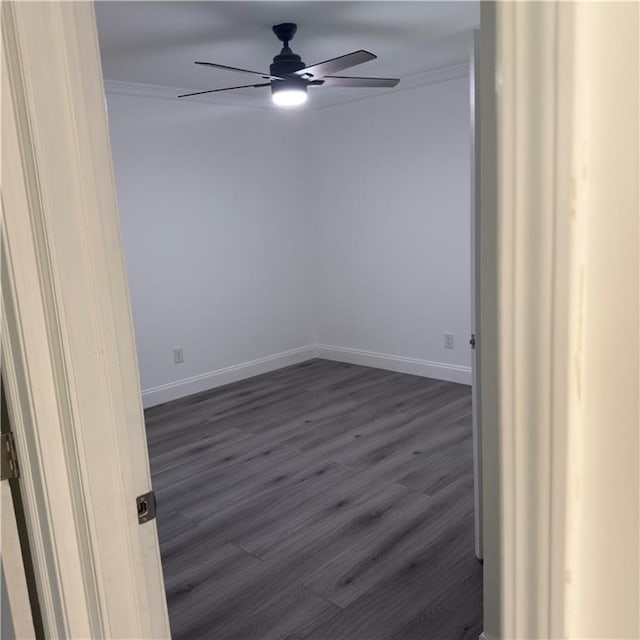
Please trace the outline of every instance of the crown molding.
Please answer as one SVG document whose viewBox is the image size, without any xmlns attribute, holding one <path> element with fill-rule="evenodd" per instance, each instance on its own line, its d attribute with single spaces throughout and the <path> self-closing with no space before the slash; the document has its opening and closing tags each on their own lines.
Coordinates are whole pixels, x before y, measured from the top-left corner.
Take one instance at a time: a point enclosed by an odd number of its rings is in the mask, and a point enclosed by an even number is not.
<svg viewBox="0 0 640 640">
<path fill-rule="evenodd" d="M 462 63 L 430 70 L 404 77 L 401 82 L 396 88 L 385 91 L 380 91 L 367 96 L 360 96 L 350 99 L 342 100 L 334 104 L 323 105 L 321 104 L 307 110 L 313 110 L 326 109 L 355 102 L 380 98 L 392 94 L 398 93 L 430 85 L 469 77 L 469 63 Z"/>
<path fill-rule="evenodd" d="M 137 83 L 104 79 L 104 86 L 106 95 L 120 95 L 153 99 L 177 101 L 180 94 L 190 91 L 190 89 L 160 85 Z M 229 96 L 217 95 L 209 95 L 195 96 L 181 99 L 181 102 L 204 103 L 249 109 L 264 110 L 268 108 L 248 102 L 244 103 Z"/>
<path fill-rule="evenodd" d="M 465 62 L 459 64 L 451 65 L 421 72 L 404 77 L 396 90 L 401 91 L 416 88 L 422 86 L 468 77 L 469 75 L 469 63 Z"/>
<path fill-rule="evenodd" d="M 379 91 L 369 96 L 359 96 L 349 100 L 342 100 L 333 104 L 320 104 L 307 110 L 325 109 L 356 101 L 371 99 L 428 85 L 468 77 L 469 73 L 469 67 L 468 63 L 464 63 L 420 72 L 403 78 L 397 88 L 386 91 Z M 189 91 L 189 89 L 168 86 L 129 82 L 105 79 L 104 84 L 106 95 L 119 95 L 175 101 L 178 95 Z M 181 99 L 184 101 L 200 103 L 215 104 L 246 109 L 263 110 L 276 109 L 269 104 L 265 106 L 239 100 L 228 95 L 224 96 L 217 94 L 205 95 Z"/>
</svg>

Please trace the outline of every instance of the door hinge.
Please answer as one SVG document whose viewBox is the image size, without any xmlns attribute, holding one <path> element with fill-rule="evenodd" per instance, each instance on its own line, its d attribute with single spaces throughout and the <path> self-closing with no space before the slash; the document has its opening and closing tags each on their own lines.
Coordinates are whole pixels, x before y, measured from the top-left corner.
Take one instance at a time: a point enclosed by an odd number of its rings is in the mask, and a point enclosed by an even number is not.
<svg viewBox="0 0 640 640">
<path fill-rule="evenodd" d="M 136 498 L 136 505 L 139 525 L 155 518 L 156 514 L 156 500 L 154 492 L 151 491 Z"/>
<path fill-rule="evenodd" d="M 476 345 L 476 335 L 472 333 L 469 342 L 469 343 L 472 349 L 475 349 Z"/>
<path fill-rule="evenodd" d="M 13 434 L 9 432 L 1 434 L 0 469 L 0 479 L 3 480 L 15 479 L 19 478 L 19 470 Z"/>
</svg>

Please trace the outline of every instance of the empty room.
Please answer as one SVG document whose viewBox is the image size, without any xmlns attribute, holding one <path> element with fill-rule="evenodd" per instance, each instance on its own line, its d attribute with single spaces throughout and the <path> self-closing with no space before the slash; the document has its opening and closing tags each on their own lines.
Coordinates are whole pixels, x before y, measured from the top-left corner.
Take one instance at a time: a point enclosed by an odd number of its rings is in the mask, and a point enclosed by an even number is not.
<svg viewBox="0 0 640 640">
<path fill-rule="evenodd" d="M 474 469 L 472 187 L 473 130 L 471 93 L 473 33 L 480 23 L 478 3 L 396 2 L 162 2 L 97 2 L 96 11 L 115 178 L 142 391 L 157 530 L 173 638 L 354 640 L 428 638 L 477 638 L 482 630 L 482 566 L 478 535 L 477 473 Z"/>
</svg>

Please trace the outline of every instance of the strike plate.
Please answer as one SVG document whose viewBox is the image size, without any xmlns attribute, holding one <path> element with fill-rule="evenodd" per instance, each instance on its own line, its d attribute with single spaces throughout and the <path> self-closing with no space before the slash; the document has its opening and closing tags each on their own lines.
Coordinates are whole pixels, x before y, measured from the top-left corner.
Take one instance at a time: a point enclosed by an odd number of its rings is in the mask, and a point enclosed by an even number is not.
<svg viewBox="0 0 640 640">
<path fill-rule="evenodd" d="M 153 490 L 136 498 L 137 512 L 139 525 L 155 518 L 156 514 L 156 500 Z"/>
</svg>

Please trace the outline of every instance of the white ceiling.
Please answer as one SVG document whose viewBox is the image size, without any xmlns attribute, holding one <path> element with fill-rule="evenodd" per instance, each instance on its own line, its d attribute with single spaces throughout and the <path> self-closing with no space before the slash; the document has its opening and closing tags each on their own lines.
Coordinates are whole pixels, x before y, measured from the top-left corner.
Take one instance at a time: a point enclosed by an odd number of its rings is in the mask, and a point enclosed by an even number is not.
<svg viewBox="0 0 640 640">
<path fill-rule="evenodd" d="M 195 59 L 266 72 L 281 45 L 271 31 L 272 25 L 282 22 L 298 23 L 298 31 L 290 46 L 308 65 L 358 49 L 365 49 L 377 55 L 378 59 L 345 71 L 340 75 L 399 77 L 403 79 L 395 89 L 311 88 L 307 108 L 325 107 L 424 84 L 434 79 L 444 69 L 466 64 L 469 56 L 469 32 L 479 26 L 479 2 L 332 1 L 276 2 L 101 1 L 96 3 L 98 26 L 104 76 L 109 91 L 171 98 L 184 90 L 196 91 L 252 83 L 252 76 L 194 65 Z M 265 87 L 213 94 L 205 97 L 183 99 L 249 107 L 272 108 L 269 88 Z"/>
</svg>

